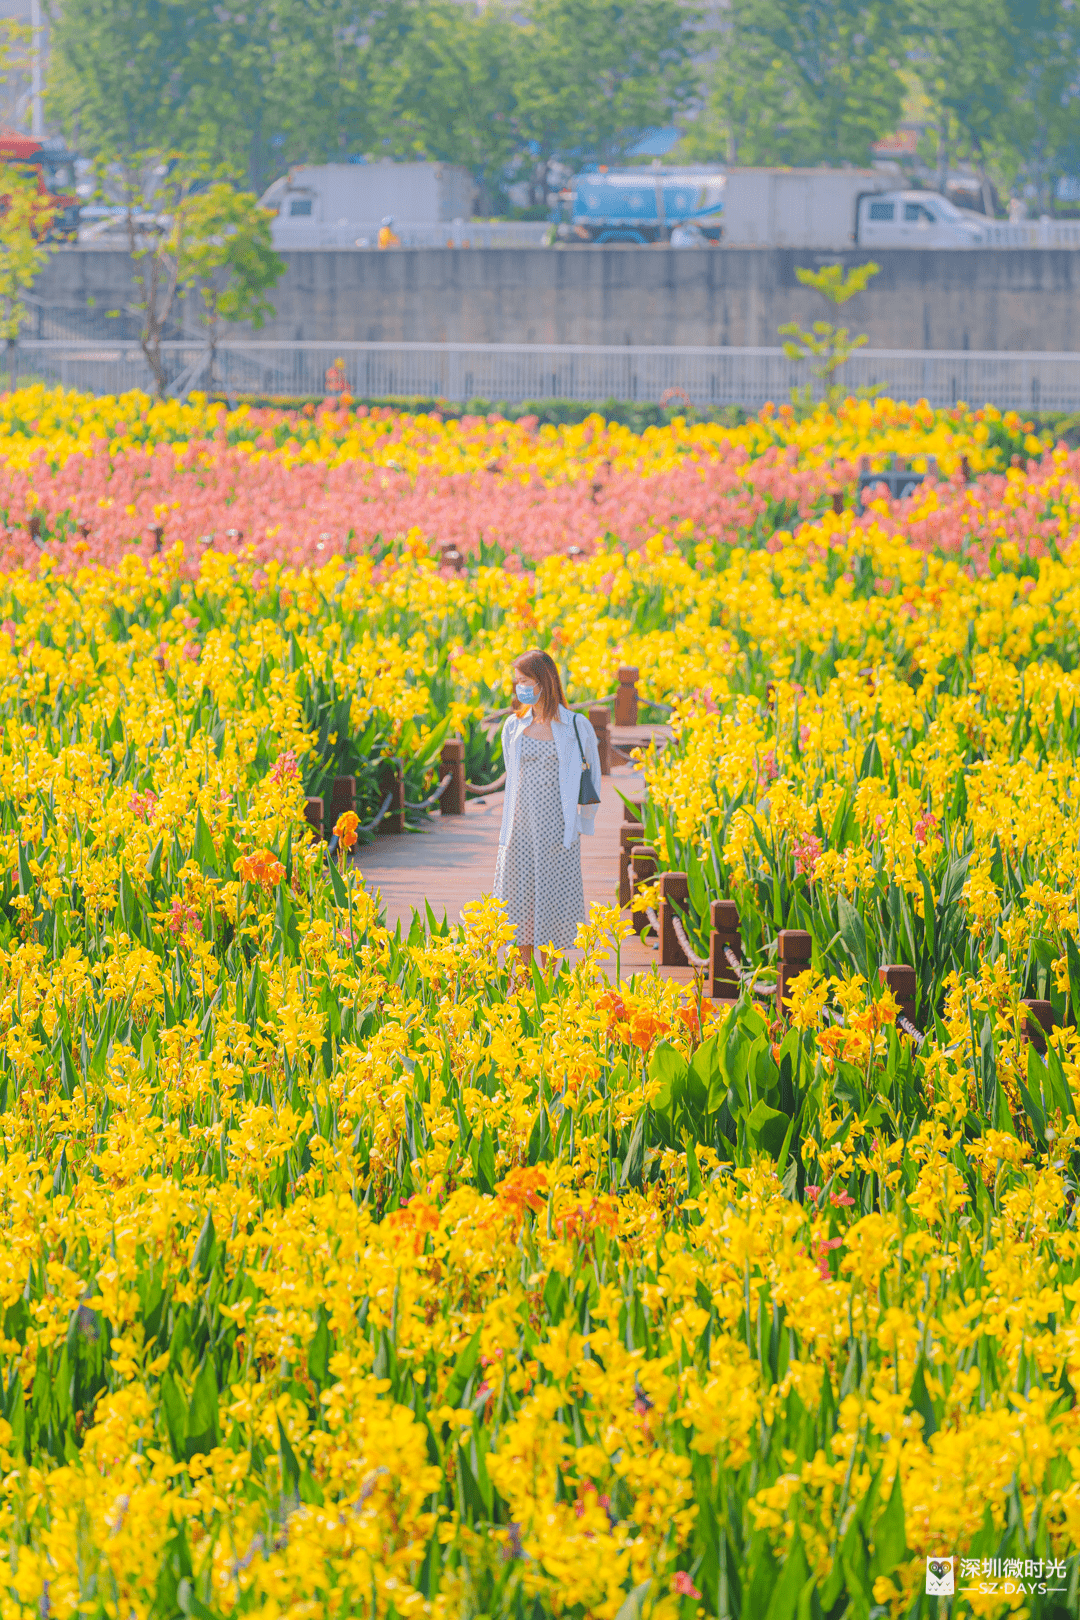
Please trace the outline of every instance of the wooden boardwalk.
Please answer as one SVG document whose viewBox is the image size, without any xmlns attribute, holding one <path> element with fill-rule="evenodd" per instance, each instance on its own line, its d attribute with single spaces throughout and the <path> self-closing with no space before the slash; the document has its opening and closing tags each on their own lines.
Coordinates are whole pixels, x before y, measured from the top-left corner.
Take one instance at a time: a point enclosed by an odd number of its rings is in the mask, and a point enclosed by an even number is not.
<svg viewBox="0 0 1080 1620">
<path fill-rule="evenodd" d="M 425 830 L 403 835 L 386 835 L 357 850 L 357 861 L 369 889 L 379 889 L 391 928 L 399 919 L 407 929 L 414 910 L 423 911 L 425 898 L 437 919 L 460 923 L 462 905 L 491 891 L 504 797 L 501 792 L 486 799 L 470 801 L 464 816 L 432 816 Z M 619 830 L 623 823 L 623 805 L 617 790 L 635 798 L 640 791 L 640 777 L 630 766 L 616 766 L 611 777 L 603 777 L 594 837 L 581 839 L 584 890 L 587 909 L 594 901 L 608 906 L 617 902 L 618 884 Z M 691 969 L 656 968 L 657 953 L 633 937 L 624 944 L 620 958 L 623 978 L 652 969 L 683 983 L 693 980 Z M 614 951 L 606 963 L 609 978 L 615 975 Z"/>
</svg>

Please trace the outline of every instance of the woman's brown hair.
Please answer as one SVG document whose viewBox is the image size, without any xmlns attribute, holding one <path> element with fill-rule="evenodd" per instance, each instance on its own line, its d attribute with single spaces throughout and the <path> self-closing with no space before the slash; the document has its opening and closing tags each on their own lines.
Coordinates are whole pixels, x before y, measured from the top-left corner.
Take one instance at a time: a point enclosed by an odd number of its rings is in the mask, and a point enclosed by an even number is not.
<svg viewBox="0 0 1080 1620">
<path fill-rule="evenodd" d="M 558 669 L 553 659 L 545 652 L 539 649 L 532 649 L 515 660 L 514 668 L 523 675 L 534 681 L 539 691 L 539 698 L 534 708 L 538 718 L 545 723 L 557 718 L 560 706 L 567 707 Z M 517 714 L 523 714 L 528 706 L 518 703 L 515 696 L 514 709 Z"/>
</svg>

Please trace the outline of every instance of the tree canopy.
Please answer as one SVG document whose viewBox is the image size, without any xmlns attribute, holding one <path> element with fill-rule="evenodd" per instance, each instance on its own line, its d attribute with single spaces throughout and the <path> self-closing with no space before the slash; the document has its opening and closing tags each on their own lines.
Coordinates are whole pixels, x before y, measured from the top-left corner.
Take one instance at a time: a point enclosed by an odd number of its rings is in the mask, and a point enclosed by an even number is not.
<svg viewBox="0 0 1080 1620">
<path fill-rule="evenodd" d="M 52 25 L 51 109 L 79 150 L 103 161 L 132 165 L 147 151 L 179 151 L 228 171 L 258 194 L 290 165 L 364 155 L 436 159 L 463 164 L 474 172 L 487 208 L 503 207 L 513 181 L 526 181 L 538 205 L 545 195 L 550 163 L 617 162 L 646 128 L 675 122 L 685 133 L 677 154 L 688 159 L 773 165 L 866 163 L 874 143 L 915 113 L 926 167 L 942 176 L 959 159 L 975 165 L 987 188 L 1019 185 L 1046 208 L 1058 176 L 1080 170 L 1080 6 L 1068 0 L 830 0 L 731 0 L 706 23 L 697 0 L 295 0 L 75 0 L 62 0 Z"/>
</svg>

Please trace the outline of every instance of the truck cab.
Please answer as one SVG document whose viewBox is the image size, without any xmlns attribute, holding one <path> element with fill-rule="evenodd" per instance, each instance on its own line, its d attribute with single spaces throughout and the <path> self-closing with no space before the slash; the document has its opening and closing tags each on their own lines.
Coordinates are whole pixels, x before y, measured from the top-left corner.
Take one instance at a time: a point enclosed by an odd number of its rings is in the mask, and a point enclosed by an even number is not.
<svg viewBox="0 0 1080 1620">
<path fill-rule="evenodd" d="M 52 213 L 47 235 L 51 240 L 74 241 L 78 236 L 80 200 L 74 193 L 75 178 L 74 173 L 75 155 L 62 147 L 12 130 L 0 129 L 0 162 L 23 172 L 35 181 L 39 195 Z"/>
<path fill-rule="evenodd" d="M 856 238 L 858 245 L 864 247 L 964 248 L 983 245 L 985 238 L 982 217 L 965 212 L 939 193 L 913 190 L 896 190 L 861 196 L 858 203 Z"/>
</svg>

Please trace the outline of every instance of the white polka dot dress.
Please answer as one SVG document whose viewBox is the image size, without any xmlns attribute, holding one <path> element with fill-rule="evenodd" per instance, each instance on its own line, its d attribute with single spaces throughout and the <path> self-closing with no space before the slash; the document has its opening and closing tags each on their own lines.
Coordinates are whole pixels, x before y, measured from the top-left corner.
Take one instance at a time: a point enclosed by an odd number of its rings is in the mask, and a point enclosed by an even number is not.
<svg viewBox="0 0 1080 1620">
<path fill-rule="evenodd" d="M 579 925 L 586 921 L 579 835 L 568 850 L 564 845 L 564 821 L 555 741 L 525 736 L 521 738 L 520 773 L 514 819 L 509 842 L 498 850 L 493 893 L 506 904 L 509 922 L 515 926 L 517 946 L 542 949 L 550 945 L 563 949 L 573 947 Z"/>
</svg>

